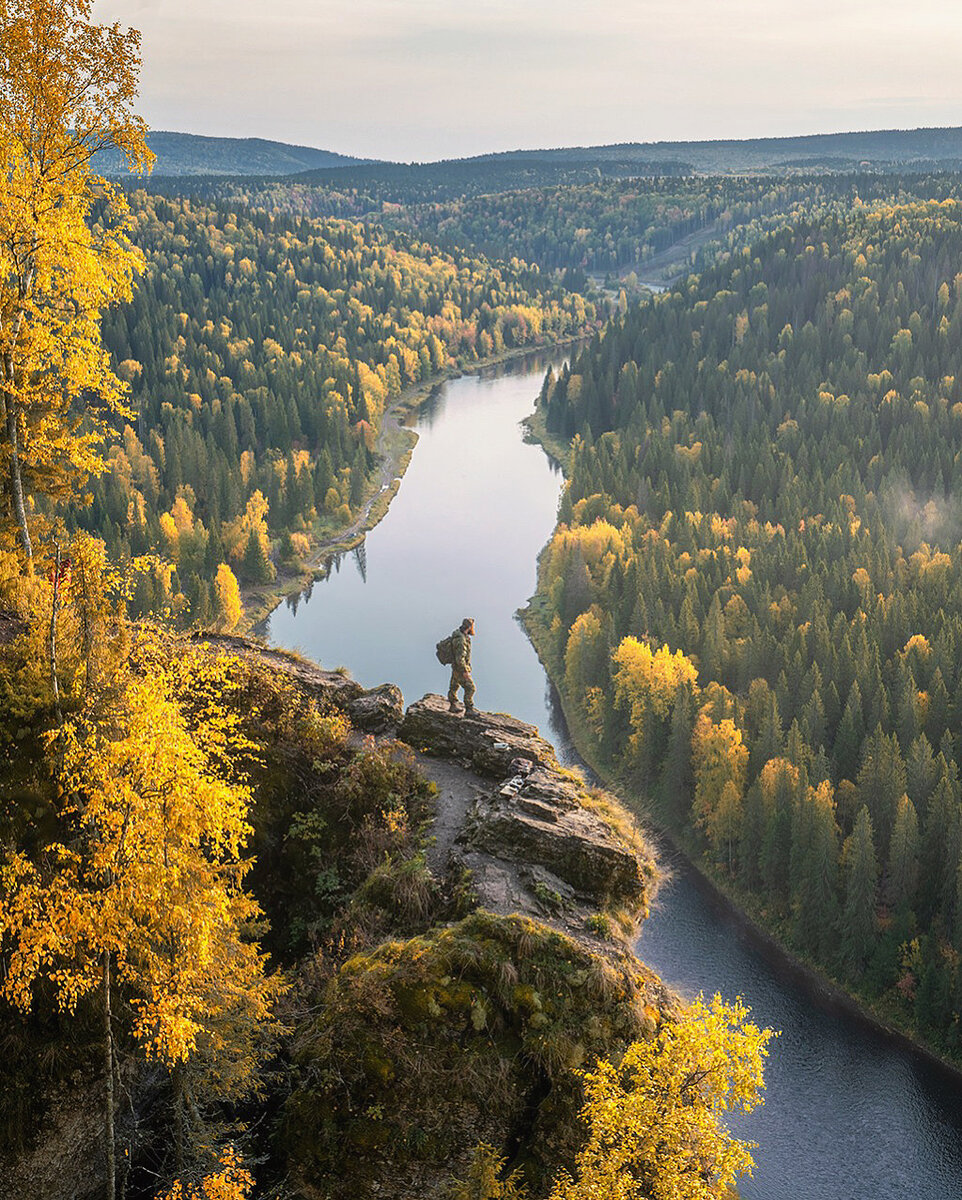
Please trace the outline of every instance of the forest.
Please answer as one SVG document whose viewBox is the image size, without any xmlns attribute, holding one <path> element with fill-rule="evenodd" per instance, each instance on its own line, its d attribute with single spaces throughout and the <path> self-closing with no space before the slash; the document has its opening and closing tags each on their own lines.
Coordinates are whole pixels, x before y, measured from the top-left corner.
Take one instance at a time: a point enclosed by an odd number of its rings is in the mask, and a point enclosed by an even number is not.
<svg viewBox="0 0 962 1200">
<path fill-rule="evenodd" d="M 610 172 L 607 160 L 585 167 L 565 161 L 536 160 L 527 174 L 527 160 L 507 156 L 496 162 L 479 161 L 400 168 L 380 164 L 354 170 L 331 170 L 281 179 L 159 178 L 151 182 L 152 193 L 173 198 L 189 197 L 196 203 L 248 207 L 257 213 L 361 221 L 374 228 L 402 230 L 453 252 L 469 251 L 499 263 L 519 259 L 547 273 L 560 270 L 570 289 L 585 290 L 588 275 L 605 278 L 613 289 L 638 286 L 631 276 L 650 272 L 649 261 L 682 243 L 669 267 L 675 272 L 708 267 L 720 251 L 751 243 L 770 229 L 832 211 L 848 211 L 854 202 L 946 199 L 958 194 L 956 174 L 916 172 L 885 174 L 846 171 L 720 176 L 667 173 L 643 163 L 625 162 L 623 176 Z M 682 240 L 701 234 L 691 250 Z"/>
<path fill-rule="evenodd" d="M 655 813 L 791 946 L 947 1054 L 959 1054 L 962 928 L 962 827 L 960 669 L 962 626 L 960 491 L 962 467 L 962 274 L 962 208 L 956 200 L 855 205 L 846 213 L 793 223 L 732 254 L 612 323 L 559 377 L 546 378 L 539 407 L 548 433 L 572 441 L 569 479 L 556 532 L 542 559 L 538 597 L 529 618 L 582 733 L 602 762 L 651 802 Z"/>
<path fill-rule="evenodd" d="M 962 186 L 960 130 L 567 148 L 427 163 L 378 163 L 276 142 L 149 133 L 136 111 L 140 45 L 136 31 L 91 24 L 89 0 L 8 0 L 0 24 L 0 951 L 0 1197 L 28 1197 L 70 1166 L 72 1194 L 116 1200 L 404 1200 L 725 1200 L 752 1166 L 752 1144 L 729 1131 L 727 1114 L 759 1105 L 770 1039 L 741 1000 L 679 999 L 635 955 L 660 868 L 627 809 L 544 754 L 563 818 L 585 825 L 635 880 L 630 887 L 558 892 L 541 860 L 516 858 L 498 909 L 459 850 L 437 866 L 443 774 L 427 742 L 403 731 L 403 699 L 244 636 L 251 593 L 304 579 L 321 550 L 357 523 L 384 481 L 389 420 L 450 376 L 542 346 L 572 345 L 570 362 L 545 377 L 530 429 L 567 468 L 556 528 L 542 555 L 525 627 L 560 691 L 576 745 L 637 815 L 661 828 L 748 915 L 804 963 L 952 1063 L 962 1065 Z M 479 795 L 519 796 L 452 758 L 447 775 L 468 773 L 463 830 L 481 827 Z M 526 818 L 550 807 L 529 793 L 516 807 Z"/>
<path fill-rule="evenodd" d="M 187 195 L 207 200 L 232 200 L 255 197 L 254 204 L 286 212 L 293 204 L 305 215 L 356 217 L 394 205 L 456 201 L 471 197 L 544 187 L 582 184 L 610 178 L 680 176 L 690 173 L 690 164 L 676 161 L 658 165 L 635 159 L 585 160 L 577 157 L 555 161 L 545 157 L 521 154 L 492 159 L 466 159 L 427 163 L 377 163 L 336 166 L 289 175 L 275 172 L 264 178 L 249 172 L 226 177 L 213 170 L 187 178 L 176 176 L 151 178 L 151 190 L 162 195 Z M 125 185 L 134 189 L 137 181 L 128 179 Z"/>
<path fill-rule="evenodd" d="M 67 523 L 104 538 L 111 556 L 124 560 L 160 553 L 176 573 L 141 570 L 133 604 L 137 613 L 165 609 L 183 622 L 224 621 L 225 613 L 215 576 L 223 563 L 242 584 L 262 584 L 306 558 L 318 535 L 347 525 L 369 491 L 377 460 L 375 445 L 384 412 L 408 388 L 479 360 L 579 334 L 597 319 L 594 303 L 564 290 L 554 278 L 520 264 L 495 266 L 460 251 L 443 252 L 413 237 L 339 221 L 317 221 L 137 194 L 133 198 L 130 237 L 146 260 L 146 274 L 129 303 L 106 313 L 102 338 L 129 390 L 130 421 L 116 423 L 106 471 L 90 481 L 90 504 L 71 511 Z"/>
</svg>

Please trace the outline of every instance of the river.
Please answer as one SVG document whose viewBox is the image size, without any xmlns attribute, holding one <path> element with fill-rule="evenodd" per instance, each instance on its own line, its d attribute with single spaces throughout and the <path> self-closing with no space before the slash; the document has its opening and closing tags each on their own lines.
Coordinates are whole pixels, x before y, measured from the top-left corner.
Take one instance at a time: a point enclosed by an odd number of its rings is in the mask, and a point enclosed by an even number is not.
<svg viewBox="0 0 962 1200">
<path fill-rule="evenodd" d="M 343 665 L 366 687 L 388 680 L 400 685 L 407 701 L 446 689 L 447 673 L 436 661 L 433 646 L 466 616 L 475 617 L 474 670 L 479 708 L 512 713 L 544 730 L 566 762 L 577 761 L 550 685 L 514 614 L 535 588 L 535 559 L 554 527 L 561 477 L 541 448 L 524 443 L 518 422 L 531 411 L 548 360 L 531 358 L 496 371 L 446 382 L 422 410 L 416 427 L 420 440 L 390 511 L 357 551 L 339 558 L 327 578 L 273 612 L 263 631 L 272 643 L 303 652 L 328 667 Z M 739 1134 L 757 1142 L 755 1175 L 739 1186 L 745 1200 L 948 1200 L 962 1197 L 962 1082 L 811 989 L 803 976 L 757 939 L 684 863 L 672 861 L 673 874 L 639 940 L 638 954 L 680 993 L 743 997 L 758 1022 L 781 1031 L 767 1064 L 765 1106 L 732 1124 Z"/>
</svg>

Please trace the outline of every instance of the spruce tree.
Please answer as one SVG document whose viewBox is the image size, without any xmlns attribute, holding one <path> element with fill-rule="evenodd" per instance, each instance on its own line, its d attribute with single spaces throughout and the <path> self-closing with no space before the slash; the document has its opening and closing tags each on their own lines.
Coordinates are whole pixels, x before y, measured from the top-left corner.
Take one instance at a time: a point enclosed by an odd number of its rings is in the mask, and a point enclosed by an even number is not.
<svg viewBox="0 0 962 1200">
<path fill-rule="evenodd" d="M 248 538 L 243 561 L 242 571 L 246 581 L 259 584 L 268 582 L 272 577 L 272 570 L 270 562 L 266 555 L 261 537 L 256 530 L 252 529 Z"/>
<path fill-rule="evenodd" d="M 671 716 L 667 747 L 659 790 L 661 801 L 661 807 L 670 826 L 679 829 L 683 827 L 691 806 L 694 787 L 691 744 L 694 725 L 694 706 L 690 689 L 681 685 L 676 693 Z"/>
<path fill-rule="evenodd" d="M 906 773 L 896 736 L 883 733 L 881 725 L 877 725 L 874 731 L 866 740 L 863 752 L 862 763 L 857 780 L 858 804 L 867 808 L 871 816 L 878 844 L 883 854 L 887 852 L 890 837 L 899 803 L 907 785 Z"/>
<path fill-rule="evenodd" d="M 859 809 L 852 835 L 846 841 L 843 854 L 845 873 L 845 896 L 839 931 L 839 946 L 842 963 L 853 977 L 861 975 L 868 956 L 871 951 L 876 929 L 876 890 L 878 870 L 871 817 L 866 806 Z"/>
<path fill-rule="evenodd" d="M 838 919 L 838 890 L 839 868 L 838 830 L 836 822 L 830 784 L 826 782 L 816 788 L 809 788 L 804 804 L 809 813 L 807 828 L 807 847 L 800 863 L 795 906 L 795 934 L 806 948 L 824 958 L 829 955 Z"/>
<path fill-rule="evenodd" d="M 903 795 L 899 803 L 890 846 L 886 884 L 886 898 L 895 909 L 910 908 L 914 905 L 919 873 L 920 838 L 916 809 L 907 795 Z"/>
</svg>

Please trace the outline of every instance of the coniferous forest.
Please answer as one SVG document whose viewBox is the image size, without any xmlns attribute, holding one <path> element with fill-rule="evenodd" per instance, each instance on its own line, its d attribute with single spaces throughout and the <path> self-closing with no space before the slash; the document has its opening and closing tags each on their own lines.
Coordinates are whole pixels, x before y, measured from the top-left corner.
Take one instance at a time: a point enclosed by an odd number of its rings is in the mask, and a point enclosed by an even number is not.
<svg viewBox="0 0 962 1200">
<path fill-rule="evenodd" d="M 225 615 L 214 583 L 218 566 L 225 563 L 241 584 L 264 584 L 274 577 L 273 551 L 283 567 L 307 555 L 318 532 L 346 526 L 368 494 L 376 462 L 375 444 L 385 410 L 413 385 L 427 383 L 451 368 L 581 333 L 595 321 L 596 306 L 532 267 L 489 264 L 460 251 L 443 252 L 411 237 L 341 221 L 322 221 L 254 213 L 241 206 L 205 206 L 138 193 L 132 197 L 131 238 L 146 258 L 147 271 L 130 303 L 108 313 L 102 337 L 128 389 L 132 420 L 116 423 L 106 472 L 91 482 L 91 504 L 72 519 L 105 540 L 111 554 L 124 560 L 157 552 L 176 568 L 175 575 L 140 571 L 135 606 L 141 612 L 165 608 L 183 621 L 209 623 Z"/>
<path fill-rule="evenodd" d="M 544 555 L 534 621 L 546 653 L 596 754 L 652 803 L 661 820 L 715 867 L 790 944 L 949 1052 L 958 1047 L 962 910 L 959 674 L 962 603 L 959 581 L 962 364 L 960 355 L 962 212 L 957 202 L 868 205 L 780 229 L 618 319 L 560 377 L 546 379 L 540 402 L 547 431 L 574 442 L 558 531 Z"/>
</svg>

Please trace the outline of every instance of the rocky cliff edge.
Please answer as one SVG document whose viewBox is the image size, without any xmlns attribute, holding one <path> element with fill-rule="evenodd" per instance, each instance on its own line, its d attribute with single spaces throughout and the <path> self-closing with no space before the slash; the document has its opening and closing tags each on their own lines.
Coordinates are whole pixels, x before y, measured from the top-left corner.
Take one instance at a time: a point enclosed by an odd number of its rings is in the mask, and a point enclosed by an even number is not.
<svg viewBox="0 0 962 1200">
<path fill-rule="evenodd" d="M 497 913 L 517 912 L 536 917 L 579 937 L 629 936 L 647 912 L 660 878 L 654 855 L 631 816 L 606 792 L 589 786 L 579 774 L 561 767 L 552 746 L 535 727 L 501 712 L 452 713 L 444 697 L 430 693 L 404 710 L 400 689 L 390 683 L 368 690 L 342 672 L 326 670 L 299 656 L 241 636 L 206 636 L 210 645 L 254 660 L 283 676 L 313 697 L 341 708 L 360 732 L 381 737 L 395 736 L 412 748 L 425 774 L 439 786 L 428 861 L 436 875 L 470 871 L 470 882 L 480 906 Z"/>
</svg>

